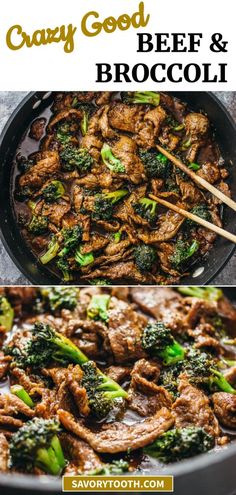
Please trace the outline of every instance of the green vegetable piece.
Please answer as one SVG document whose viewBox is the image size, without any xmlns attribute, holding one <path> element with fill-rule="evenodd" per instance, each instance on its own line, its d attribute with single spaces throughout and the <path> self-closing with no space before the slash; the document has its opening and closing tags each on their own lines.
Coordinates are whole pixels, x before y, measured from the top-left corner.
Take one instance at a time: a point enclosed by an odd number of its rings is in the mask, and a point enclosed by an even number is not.
<svg viewBox="0 0 236 495">
<path fill-rule="evenodd" d="M 200 299 L 202 299 L 210 301 L 215 301 L 217 302 L 223 295 L 223 294 L 222 290 L 216 287 L 207 287 L 187 286 L 182 286 L 177 289 L 180 293 L 187 296 L 196 297 Z"/>
<path fill-rule="evenodd" d="M 105 143 L 102 148 L 101 153 L 101 155 L 103 162 L 109 169 L 110 170 L 115 173 L 121 173 L 126 171 L 124 166 L 119 159 L 114 156 L 111 149 L 109 145 Z"/>
<path fill-rule="evenodd" d="M 88 266 L 88 265 L 93 263 L 94 261 L 94 256 L 92 252 L 83 254 L 80 252 L 80 248 L 76 250 L 75 256 L 75 260 L 81 267 Z"/>
<path fill-rule="evenodd" d="M 65 193 L 65 189 L 61 181 L 57 180 L 53 180 L 47 186 L 46 185 L 42 191 L 42 195 L 46 202 L 49 203 L 54 202 L 58 199 L 62 197 Z"/>
<path fill-rule="evenodd" d="M 183 360 L 185 356 L 185 350 L 174 338 L 171 333 L 170 329 L 166 327 L 164 323 L 160 321 L 155 321 L 157 322 L 148 324 L 144 330 L 142 338 L 142 345 L 145 350 L 154 356 L 161 357 L 165 366 L 172 365 L 178 362 Z"/>
<path fill-rule="evenodd" d="M 44 287 L 40 288 L 40 292 L 45 302 L 49 308 L 53 313 L 57 311 L 62 309 L 66 309 L 73 310 L 77 306 L 79 293 L 79 289 L 75 287 L 62 287 L 59 286 L 55 287 Z"/>
<path fill-rule="evenodd" d="M 41 256 L 40 255 L 40 260 L 42 264 L 46 264 L 50 262 L 57 254 L 59 250 L 60 246 L 57 240 L 57 236 L 53 236 L 48 245 L 47 251 Z"/>
<path fill-rule="evenodd" d="M 149 245 L 141 244 L 134 248 L 134 260 L 136 265 L 140 272 L 142 272 L 151 271 L 154 265 L 157 261 L 157 256 L 156 249 L 153 247 Z"/>
<path fill-rule="evenodd" d="M 109 305 L 111 297 L 109 295 L 105 294 L 95 294 L 97 295 L 93 295 L 90 301 L 89 305 L 87 309 L 87 316 L 92 319 L 101 319 L 105 321 L 105 322 L 109 320 L 108 311 Z"/>
<path fill-rule="evenodd" d="M 34 418 L 22 426 L 10 439 L 10 467 L 19 471 L 33 472 L 34 468 L 38 467 L 46 473 L 56 476 L 60 475 L 66 464 L 64 456 L 58 436 L 57 436 L 60 431 L 59 423 L 53 419 L 46 420 L 41 418 Z"/>
<path fill-rule="evenodd" d="M 188 163 L 188 168 L 194 171 L 198 171 L 201 167 L 199 164 L 192 162 L 189 164 Z"/>
<path fill-rule="evenodd" d="M 173 429 L 164 433 L 151 444 L 144 449 L 144 453 L 150 456 L 158 459 L 165 463 L 171 463 L 206 452 L 213 448 L 215 443 L 213 436 L 209 434 L 201 427 L 192 426 L 190 427 Z"/>
<path fill-rule="evenodd" d="M 17 384 L 10 387 L 10 392 L 15 395 L 20 399 L 28 406 L 31 408 L 35 407 L 34 406 L 34 403 L 27 391 L 20 385 L 17 385 Z"/>
<path fill-rule="evenodd" d="M 132 104 L 147 104 L 155 106 L 158 106 L 160 103 L 160 94 L 155 92 L 149 91 L 135 91 L 137 92 L 129 93 L 125 92 L 122 94 L 122 98 L 125 103 Z"/>
<path fill-rule="evenodd" d="M 0 296 L 0 326 L 3 330 L 7 332 L 11 330 L 12 328 L 14 317 L 14 311 L 10 303 L 6 297 L 4 296 Z"/>
</svg>

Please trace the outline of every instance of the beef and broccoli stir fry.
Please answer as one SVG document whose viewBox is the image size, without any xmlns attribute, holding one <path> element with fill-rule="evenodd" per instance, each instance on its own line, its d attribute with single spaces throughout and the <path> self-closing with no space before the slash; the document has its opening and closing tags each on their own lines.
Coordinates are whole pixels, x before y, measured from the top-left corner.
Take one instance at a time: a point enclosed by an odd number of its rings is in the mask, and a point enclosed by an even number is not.
<svg viewBox="0 0 236 495">
<path fill-rule="evenodd" d="M 185 174 L 171 164 L 155 147 L 159 143 L 182 160 L 192 170 L 230 196 L 229 188 L 225 180 L 228 175 L 207 116 L 190 110 L 185 103 L 165 93 L 147 92 L 119 93 L 103 92 L 53 93 L 51 106 L 40 117 L 33 121 L 20 146 L 16 157 L 17 167 L 14 196 L 16 217 L 24 237 L 39 261 L 57 274 L 62 282 L 104 285 L 114 283 L 151 284 L 176 284 L 190 269 L 197 262 L 208 253 L 215 240 L 215 234 L 174 212 L 162 207 L 148 197 L 152 193 L 220 226 L 221 222 L 219 201 L 201 189 Z"/>
<path fill-rule="evenodd" d="M 236 433 L 236 310 L 219 288 L 186 287 L 180 288 L 114 288 L 89 287 L 80 289 L 71 287 L 17 288 L 1 288 L 0 308 L 1 352 L 0 370 L 2 389 L 0 396 L 0 471 L 58 475 L 66 474 L 115 474 L 160 470 L 163 466 L 227 445 Z"/>
</svg>

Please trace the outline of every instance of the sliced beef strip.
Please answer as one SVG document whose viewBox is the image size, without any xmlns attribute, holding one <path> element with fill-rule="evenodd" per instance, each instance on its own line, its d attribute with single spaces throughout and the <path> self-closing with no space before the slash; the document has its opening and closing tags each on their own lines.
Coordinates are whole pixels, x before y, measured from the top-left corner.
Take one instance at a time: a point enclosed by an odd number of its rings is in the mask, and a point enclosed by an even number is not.
<svg viewBox="0 0 236 495">
<path fill-rule="evenodd" d="M 159 223 L 157 230 L 151 231 L 142 229 L 138 234 L 139 239 L 143 241 L 146 244 L 153 244 L 159 242 L 164 242 L 169 240 L 176 236 L 178 232 L 184 221 L 184 218 L 179 214 L 170 210 L 160 218 Z"/>
<path fill-rule="evenodd" d="M 63 432 L 60 436 L 60 439 L 65 456 L 71 460 L 72 462 L 73 469 L 75 473 L 79 471 L 83 472 L 92 470 L 97 468 L 101 466 L 102 464 L 101 460 L 91 447 L 87 443 L 68 433 Z M 69 474 L 67 469 L 65 473 Z M 70 475 L 72 470 L 70 468 Z"/>
<path fill-rule="evenodd" d="M 192 112 L 188 114 L 187 114 L 185 118 L 185 122 L 186 134 L 190 136 L 192 140 L 192 141 L 197 140 L 202 137 L 205 136 L 209 128 L 209 121 L 207 117 L 200 113 Z"/>
<path fill-rule="evenodd" d="M 41 188 L 47 179 L 55 176 L 59 171 L 60 167 L 59 154 L 55 151 L 42 152 L 41 157 L 35 165 L 34 165 L 26 172 L 20 177 L 19 182 L 20 187 L 27 186 L 34 190 Z"/>
<path fill-rule="evenodd" d="M 181 331 L 184 327 L 184 315 L 185 311 L 182 297 L 178 292 L 170 288 L 165 288 L 164 292 L 162 287 L 149 288 L 146 292 L 140 287 L 132 287 L 130 290 L 130 294 L 132 299 L 142 310 L 156 319 L 163 321 L 172 331 Z"/>
<path fill-rule="evenodd" d="M 22 314 L 22 309 L 25 307 L 31 308 L 33 304 L 37 297 L 37 289 L 34 287 L 19 287 L 15 286 L 17 287 L 6 287 L 6 295 L 14 309 L 16 315 L 19 316 Z"/>
<path fill-rule="evenodd" d="M 78 119 L 80 120 L 82 118 L 83 114 L 80 110 L 73 108 L 68 108 L 60 111 L 53 116 L 48 125 L 48 129 L 51 130 L 55 127 L 55 125 L 59 123 L 61 121 L 69 118 Z"/>
<path fill-rule="evenodd" d="M 147 321 L 146 317 L 139 314 L 127 303 L 116 298 L 112 298 L 113 302 L 113 309 L 108 310 L 109 319 L 108 324 L 108 335 L 111 351 L 113 354 L 115 362 L 120 364 L 146 356 L 141 344 L 141 337 L 144 329 L 147 324 Z"/>
<path fill-rule="evenodd" d="M 43 116 L 42 118 L 38 118 L 32 122 L 30 129 L 29 136 L 31 138 L 37 141 L 39 141 L 42 137 L 44 133 L 46 122 L 46 120 Z"/>
<path fill-rule="evenodd" d="M 123 103 L 117 103 L 113 106 L 112 106 L 109 112 L 109 121 L 111 126 L 116 129 L 129 132 L 134 133 L 136 124 L 142 119 L 144 112 L 143 106 L 139 105 L 127 105 Z"/>
<path fill-rule="evenodd" d="M 143 274 L 137 270 L 135 263 L 132 261 L 123 262 L 123 261 L 116 262 L 107 267 L 103 267 L 96 269 L 92 272 L 89 273 L 89 278 L 92 279 L 96 278 L 103 277 L 113 280 L 119 280 L 124 279 L 133 280 L 139 283 L 147 283 L 156 282 L 155 277 L 150 274 Z M 80 277 L 83 279 L 87 279 L 87 275 Z"/>
<path fill-rule="evenodd" d="M 109 243 L 109 239 L 97 233 L 95 233 L 92 235 L 92 239 L 81 246 L 80 250 L 82 254 L 86 254 L 88 253 L 97 251 L 103 248 Z"/>
<path fill-rule="evenodd" d="M 25 416 L 31 418 L 34 416 L 34 410 L 32 409 L 28 406 L 20 399 L 16 396 L 12 394 L 0 394 L 0 414 L 8 416 L 9 415 L 16 415 L 20 414 Z"/>
<path fill-rule="evenodd" d="M 61 410 L 58 411 L 59 420 L 65 428 L 79 437 L 83 440 L 87 441 L 92 448 L 97 452 L 102 453 L 113 453 L 124 452 L 128 449 L 135 450 L 143 447 L 151 443 L 159 436 L 172 427 L 174 423 L 174 419 L 171 414 L 166 408 L 163 408 L 153 416 L 142 421 L 132 425 L 128 425 L 120 422 L 116 422 L 102 426 L 99 432 L 94 432 L 85 426 L 84 421 L 77 421 L 72 415 L 65 411 Z"/>
<path fill-rule="evenodd" d="M 123 382 L 127 379 L 129 379 L 131 370 L 129 367 L 119 366 L 110 366 L 109 368 L 105 370 L 105 374 L 110 378 L 118 383 L 122 383 Z"/>
<path fill-rule="evenodd" d="M 5 356 L 3 352 L 0 352 L 0 380 L 4 379 L 6 376 L 8 372 L 10 363 L 11 361 L 11 357 L 9 356 Z"/>
<path fill-rule="evenodd" d="M 112 151 L 115 157 L 119 159 L 124 166 L 126 172 L 125 176 L 127 180 L 135 184 L 139 184 L 141 181 L 146 179 L 144 166 L 142 162 L 137 154 L 137 146 L 134 140 L 127 136 L 120 136 L 119 140 L 112 146 Z"/>
<path fill-rule="evenodd" d="M 216 437 L 220 436 L 220 429 L 216 418 L 210 406 L 209 399 L 201 390 L 190 384 L 190 383 L 186 375 L 181 374 L 178 389 L 180 395 L 173 405 L 173 414 L 175 418 L 175 423 L 177 428 L 182 428 L 194 425 L 204 428 L 208 433 Z"/>
<path fill-rule="evenodd" d="M 42 210 L 42 215 L 46 216 L 50 222 L 58 227 L 60 227 L 62 222 L 63 217 L 70 211 L 71 207 L 70 202 L 63 199 L 61 199 L 54 203 L 44 203 Z"/>
<path fill-rule="evenodd" d="M 12 429 L 14 430 L 23 426 L 24 424 L 24 422 L 22 420 L 11 416 L 5 415 L 0 414 L 0 426 L 2 426 L 5 428 L 12 430 Z"/>
<path fill-rule="evenodd" d="M 80 385 L 83 376 L 83 372 L 79 365 L 73 366 L 69 366 L 68 370 L 67 379 L 67 383 L 68 387 L 74 398 L 75 403 L 81 416 L 85 417 L 89 415 L 90 411 L 89 402 L 87 394 L 86 389 Z"/>
<path fill-rule="evenodd" d="M 9 453 L 9 445 L 7 440 L 4 434 L 2 433 L 0 433 L 0 471 L 2 472 L 6 472 L 8 471 Z"/>
<path fill-rule="evenodd" d="M 160 368 L 157 362 L 152 362 L 141 359 L 135 363 L 134 367 L 131 373 L 131 382 L 128 394 L 129 407 L 140 415 L 145 417 L 154 415 L 159 410 L 163 407 L 170 409 L 172 404 L 172 400 L 170 394 L 161 386 L 157 385 L 160 373 Z"/>
<path fill-rule="evenodd" d="M 161 127 L 166 117 L 166 113 L 164 109 L 160 106 L 157 107 L 146 112 L 143 120 L 137 122 L 135 128 L 137 134 L 135 138 L 138 145 L 144 148 L 151 148 L 155 146 L 155 141 L 161 131 Z"/>
<path fill-rule="evenodd" d="M 212 399 L 213 401 L 214 411 L 219 421 L 223 426 L 236 429 L 236 396 L 232 394 L 224 392 L 213 393 Z"/>
</svg>

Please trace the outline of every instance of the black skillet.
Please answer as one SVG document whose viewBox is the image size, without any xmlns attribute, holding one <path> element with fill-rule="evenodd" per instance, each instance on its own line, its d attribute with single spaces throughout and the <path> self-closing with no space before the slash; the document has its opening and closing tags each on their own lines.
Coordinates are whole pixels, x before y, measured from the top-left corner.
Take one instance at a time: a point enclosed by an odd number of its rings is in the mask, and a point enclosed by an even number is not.
<svg viewBox="0 0 236 495">
<path fill-rule="evenodd" d="M 15 110 L 5 126 L 0 139 L 0 219 L 1 238 L 6 249 L 14 262 L 22 273 L 34 284 L 61 284 L 60 279 L 45 267 L 40 264 L 27 246 L 18 229 L 13 213 L 11 193 L 12 164 L 17 147 L 29 125 L 52 101 L 52 93 L 40 92 L 34 92 L 26 96 Z M 187 102 L 190 108 L 197 111 L 202 110 L 207 113 L 214 126 L 216 137 L 226 164 L 230 164 L 230 185 L 233 198 L 236 199 L 236 173 L 235 169 L 236 159 L 236 125 L 225 108 L 213 94 L 208 92 L 180 92 L 171 94 L 178 97 L 183 101 Z M 191 269 L 191 274 L 182 280 L 181 284 L 194 285 L 201 285 L 208 284 L 222 269 L 234 252 L 235 246 L 219 236 L 209 256 L 199 262 Z M 225 206 L 223 215 L 224 219 L 224 228 L 234 233 L 236 232 L 234 211 Z"/>
</svg>

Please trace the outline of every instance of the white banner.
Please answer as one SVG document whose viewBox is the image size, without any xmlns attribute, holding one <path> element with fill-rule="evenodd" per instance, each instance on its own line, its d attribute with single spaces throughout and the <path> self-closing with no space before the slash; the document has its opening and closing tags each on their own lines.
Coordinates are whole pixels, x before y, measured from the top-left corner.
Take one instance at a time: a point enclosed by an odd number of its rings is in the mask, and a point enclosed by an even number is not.
<svg viewBox="0 0 236 495">
<path fill-rule="evenodd" d="M 2 5 L 0 21 L 0 61 L 1 67 L 0 90 L 121 90 L 151 89 L 174 90 L 236 90 L 235 35 L 235 19 L 232 2 L 223 3 L 219 0 L 178 1 L 140 0 L 65 0 L 41 0 L 37 3 L 30 0 L 9 0 Z"/>
</svg>

